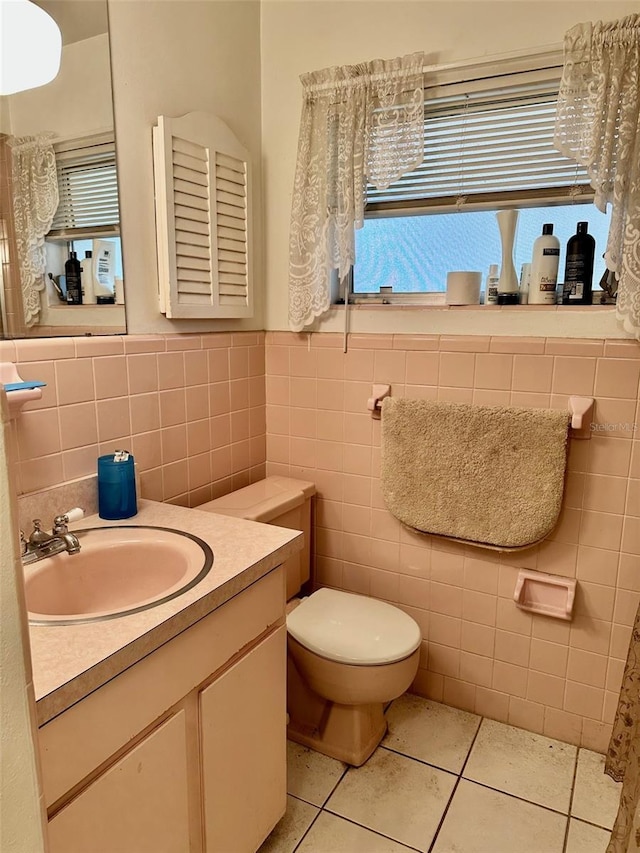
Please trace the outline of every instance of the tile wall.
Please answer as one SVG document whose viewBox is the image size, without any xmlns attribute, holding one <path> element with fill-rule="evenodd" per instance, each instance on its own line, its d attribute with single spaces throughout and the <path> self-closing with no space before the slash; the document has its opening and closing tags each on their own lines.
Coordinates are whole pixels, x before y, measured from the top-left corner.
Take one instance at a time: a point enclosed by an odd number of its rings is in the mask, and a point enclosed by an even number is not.
<svg viewBox="0 0 640 853">
<path fill-rule="evenodd" d="M 229 334 L 103 337 L 5 341 L 0 343 L 0 360 L 15 362 L 23 380 L 45 380 L 42 399 L 26 405 L 20 417 L 11 424 L 11 456 L 19 495 L 30 493 L 95 473 L 97 456 L 124 447 L 133 451 L 140 474 L 141 497 L 193 507 L 264 476 L 265 439 L 264 332 Z"/>
<path fill-rule="evenodd" d="M 523 338 L 351 335 L 348 354 L 342 353 L 342 337 L 331 334 L 298 335 L 275 332 L 266 335 L 267 472 L 310 478 L 317 483 L 315 566 L 317 583 L 367 594 L 396 603 L 416 618 L 423 630 L 422 659 L 414 690 L 426 697 L 603 752 L 608 742 L 633 620 L 640 596 L 640 346 L 636 342 Z M 393 395 L 477 403 L 566 408 L 568 395 L 596 396 L 595 429 L 590 440 L 571 442 L 565 499 L 559 525 L 543 544 L 516 555 L 503 556 L 409 533 L 386 511 L 379 490 L 380 424 L 366 413 L 372 383 L 391 383 Z M 517 573 L 521 566 L 579 579 L 575 617 L 571 624 L 519 611 L 511 601 Z"/>
</svg>

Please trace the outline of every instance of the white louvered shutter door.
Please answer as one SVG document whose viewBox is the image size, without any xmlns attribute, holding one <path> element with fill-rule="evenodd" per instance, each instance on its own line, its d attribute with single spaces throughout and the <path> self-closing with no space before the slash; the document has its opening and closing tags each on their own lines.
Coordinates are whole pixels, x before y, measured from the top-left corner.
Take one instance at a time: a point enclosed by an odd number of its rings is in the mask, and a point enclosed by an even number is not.
<svg viewBox="0 0 640 853">
<path fill-rule="evenodd" d="M 205 113 L 191 113 L 180 118 L 159 117 L 153 136 L 156 197 L 156 217 L 161 311 L 171 318 L 239 318 L 252 316 L 251 188 L 249 155 L 227 125 L 216 117 Z"/>
</svg>

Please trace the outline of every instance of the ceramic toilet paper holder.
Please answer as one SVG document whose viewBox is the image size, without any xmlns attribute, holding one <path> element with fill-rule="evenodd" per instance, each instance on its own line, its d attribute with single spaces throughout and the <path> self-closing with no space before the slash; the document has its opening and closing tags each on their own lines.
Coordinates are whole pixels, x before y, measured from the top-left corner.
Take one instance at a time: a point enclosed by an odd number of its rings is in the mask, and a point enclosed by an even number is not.
<svg viewBox="0 0 640 853">
<path fill-rule="evenodd" d="M 577 583 L 575 579 L 566 578 L 536 571 L 520 570 L 514 592 L 514 600 L 518 608 L 534 613 L 554 617 L 567 621 L 571 621 L 575 597 Z"/>
</svg>

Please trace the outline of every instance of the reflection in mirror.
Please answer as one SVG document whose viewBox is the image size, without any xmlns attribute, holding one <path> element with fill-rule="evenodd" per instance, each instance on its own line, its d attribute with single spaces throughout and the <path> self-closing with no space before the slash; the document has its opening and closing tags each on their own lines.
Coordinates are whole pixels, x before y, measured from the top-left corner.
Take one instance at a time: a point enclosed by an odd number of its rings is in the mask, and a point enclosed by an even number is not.
<svg viewBox="0 0 640 853">
<path fill-rule="evenodd" d="M 3 337 L 11 338 L 93 334 L 119 334 L 126 331 L 110 63 L 106 0 L 34 0 L 56 20 L 63 34 L 62 64 L 57 79 L 41 87 L 0 98 L 0 275 Z"/>
</svg>

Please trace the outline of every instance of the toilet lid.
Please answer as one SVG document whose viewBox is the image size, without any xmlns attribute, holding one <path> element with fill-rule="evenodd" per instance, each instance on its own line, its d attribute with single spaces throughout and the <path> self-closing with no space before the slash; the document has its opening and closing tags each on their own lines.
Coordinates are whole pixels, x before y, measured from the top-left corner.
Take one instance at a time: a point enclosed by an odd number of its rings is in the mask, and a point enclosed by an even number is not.
<svg viewBox="0 0 640 853">
<path fill-rule="evenodd" d="M 326 588 L 322 588 L 306 598 L 287 615 L 287 630 L 298 642 L 309 650 L 327 659 L 354 665 L 370 665 L 391 663 L 406 658 L 418 648 L 421 642 L 420 628 L 412 618 L 396 607 L 375 599 Z"/>
</svg>

